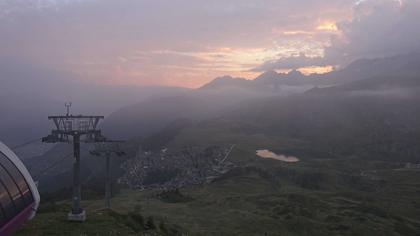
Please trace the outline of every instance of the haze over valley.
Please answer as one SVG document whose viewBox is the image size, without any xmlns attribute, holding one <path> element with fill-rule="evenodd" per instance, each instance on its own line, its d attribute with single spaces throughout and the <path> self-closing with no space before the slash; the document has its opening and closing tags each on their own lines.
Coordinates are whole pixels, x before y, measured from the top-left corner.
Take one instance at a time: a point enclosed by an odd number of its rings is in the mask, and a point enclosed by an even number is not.
<svg viewBox="0 0 420 236">
<path fill-rule="evenodd" d="M 15 235 L 342 235 L 420 235 L 420 32 L 417 25 L 420 20 L 420 1 L 416 0 L 317 0 L 304 2 L 264 0 L 195 1 L 63 0 L 32 0 L 18 1 L 0 0 L 0 106 L 2 110 L 0 141 L 10 147 L 24 163 L 40 192 L 41 202 L 34 218 L 21 226 Z M 82 135 L 80 147 L 76 144 L 78 135 Z M 48 116 L 61 116 L 50 121 Z M 3 205 L 0 197 L 0 214 Z"/>
</svg>

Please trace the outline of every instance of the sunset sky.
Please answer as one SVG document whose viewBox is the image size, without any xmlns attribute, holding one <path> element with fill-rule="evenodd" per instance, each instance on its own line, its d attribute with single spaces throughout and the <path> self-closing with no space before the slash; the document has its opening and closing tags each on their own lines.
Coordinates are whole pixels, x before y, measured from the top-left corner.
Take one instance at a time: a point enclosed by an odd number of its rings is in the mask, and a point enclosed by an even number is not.
<svg viewBox="0 0 420 236">
<path fill-rule="evenodd" d="M 287 0 L 63 0 L 0 0 L 0 61 L 15 61 L 74 73 L 75 78 L 95 83 L 127 85 L 165 85 L 187 87 L 198 87 L 218 76 L 229 75 L 251 79 L 267 70 L 286 71 L 299 68 L 303 73 L 323 73 L 345 65 L 355 59 L 369 57 L 379 57 L 417 51 L 420 47 L 420 0 L 309 0 L 305 1 Z"/>
</svg>

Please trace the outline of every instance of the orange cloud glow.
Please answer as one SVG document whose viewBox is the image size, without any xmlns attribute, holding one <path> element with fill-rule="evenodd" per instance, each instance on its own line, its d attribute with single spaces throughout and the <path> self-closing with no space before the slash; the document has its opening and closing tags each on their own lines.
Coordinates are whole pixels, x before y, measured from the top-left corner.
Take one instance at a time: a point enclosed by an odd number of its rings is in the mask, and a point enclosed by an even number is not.
<svg viewBox="0 0 420 236">
<path fill-rule="evenodd" d="M 333 66 L 317 67 L 313 66 L 315 67 L 308 67 L 300 68 L 299 71 L 304 74 L 306 75 L 315 74 L 322 74 L 330 72 L 334 70 L 334 68 Z"/>
<path fill-rule="evenodd" d="M 320 31 L 331 31 L 333 32 L 338 31 L 338 28 L 335 22 L 325 22 L 321 24 L 316 28 L 316 29 Z"/>
</svg>

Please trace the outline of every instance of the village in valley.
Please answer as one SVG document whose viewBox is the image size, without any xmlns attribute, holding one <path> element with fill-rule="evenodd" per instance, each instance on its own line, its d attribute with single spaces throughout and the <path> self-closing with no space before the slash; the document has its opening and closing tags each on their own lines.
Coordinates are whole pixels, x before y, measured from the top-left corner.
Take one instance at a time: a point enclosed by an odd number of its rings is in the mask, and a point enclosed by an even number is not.
<svg viewBox="0 0 420 236">
<path fill-rule="evenodd" d="M 185 147 L 180 151 L 172 152 L 166 148 L 162 148 L 159 152 L 145 151 L 140 148 L 136 156 L 128 160 L 122 164 L 125 174 L 119 180 L 120 183 L 128 185 L 131 189 L 144 189 L 157 188 L 166 190 L 175 189 L 191 185 L 199 185 L 211 181 L 227 172 L 236 166 L 229 160 L 229 155 L 234 147 L 234 145 L 228 147 L 212 146 L 206 148 L 196 147 Z"/>
</svg>

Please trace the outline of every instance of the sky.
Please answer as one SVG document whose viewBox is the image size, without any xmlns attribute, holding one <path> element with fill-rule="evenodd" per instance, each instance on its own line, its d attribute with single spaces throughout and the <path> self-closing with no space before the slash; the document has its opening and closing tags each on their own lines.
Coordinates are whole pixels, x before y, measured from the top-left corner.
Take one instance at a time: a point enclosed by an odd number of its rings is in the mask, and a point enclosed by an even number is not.
<svg viewBox="0 0 420 236">
<path fill-rule="evenodd" d="M 344 66 L 356 59 L 382 57 L 413 52 L 420 50 L 420 0 L 202 0 L 0 0 L 0 62 L 13 61 L 73 73 L 74 79 L 86 81 L 90 83 L 131 86 L 160 85 L 196 88 L 219 76 L 228 75 L 250 79 L 265 71 L 271 70 L 286 71 L 297 69 L 305 73 L 324 73 Z"/>
</svg>

